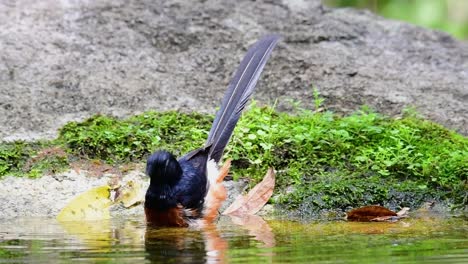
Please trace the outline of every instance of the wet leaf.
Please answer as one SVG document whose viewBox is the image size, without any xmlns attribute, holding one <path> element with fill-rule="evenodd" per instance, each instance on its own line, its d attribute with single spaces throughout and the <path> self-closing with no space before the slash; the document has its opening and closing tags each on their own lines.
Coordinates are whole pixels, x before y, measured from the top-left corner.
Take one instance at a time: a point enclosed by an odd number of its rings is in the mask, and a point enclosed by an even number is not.
<svg viewBox="0 0 468 264">
<path fill-rule="evenodd" d="M 400 211 L 396 213 L 396 216 L 391 215 L 387 216 L 382 216 L 376 217 L 370 220 L 370 221 L 375 222 L 395 222 L 401 219 L 401 218 L 405 218 L 408 217 L 408 212 L 410 208 L 406 207 L 405 207 L 400 210 Z"/>
<path fill-rule="evenodd" d="M 71 202 L 64 207 L 58 215 L 57 218 L 58 221 L 72 221 L 91 220 L 95 220 L 110 219 L 110 215 L 109 208 L 112 203 L 110 197 L 110 193 L 111 187 L 107 185 L 98 187 L 92 189 L 75 197 Z"/>
<path fill-rule="evenodd" d="M 225 215 L 234 215 L 238 216 L 247 215 L 252 215 L 256 213 L 267 203 L 273 192 L 275 184 L 275 176 L 274 169 L 270 168 L 262 181 L 249 191 L 248 195 L 239 195 L 236 199 L 223 213 Z"/>
<path fill-rule="evenodd" d="M 398 216 L 396 213 L 384 207 L 380 206 L 367 206 L 355 209 L 354 209 L 349 212 L 346 213 L 346 219 L 349 221 L 353 221 L 368 222 L 380 217 L 385 217 Z"/>
</svg>

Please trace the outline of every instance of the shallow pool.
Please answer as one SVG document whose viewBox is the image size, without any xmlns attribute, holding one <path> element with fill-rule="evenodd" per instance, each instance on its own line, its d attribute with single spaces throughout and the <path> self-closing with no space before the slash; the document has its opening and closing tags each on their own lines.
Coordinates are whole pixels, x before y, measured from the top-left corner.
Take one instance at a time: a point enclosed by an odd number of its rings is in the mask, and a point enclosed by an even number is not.
<svg viewBox="0 0 468 264">
<path fill-rule="evenodd" d="M 307 223 L 282 220 L 264 220 L 256 215 L 245 218 L 222 217 L 216 225 L 199 229 L 159 228 L 147 228 L 142 218 L 122 219 L 114 219 L 110 221 L 60 223 L 52 219 L 27 219 L 3 220 L 0 225 L 0 263 L 37 262 L 58 263 L 77 261 L 88 263 L 251 263 L 450 263 L 468 263 L 468 221 L 464 218 L 432 218 L 406 219 L 400 222 L 394 223 L 314 222 Z"/>
</svg>

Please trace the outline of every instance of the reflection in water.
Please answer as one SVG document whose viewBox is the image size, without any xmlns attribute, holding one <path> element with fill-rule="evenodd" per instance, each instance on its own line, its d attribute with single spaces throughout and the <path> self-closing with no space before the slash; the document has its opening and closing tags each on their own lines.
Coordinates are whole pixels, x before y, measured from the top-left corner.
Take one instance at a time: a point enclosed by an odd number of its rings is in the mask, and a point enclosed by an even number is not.
<svg viewBox="0 0 468 264">
<path fill-rule="evenodd" d="M 153 262 L 172 260 L 176 263 L 227 263 L 228 242 L 222 238 L 220 232 L 215 224 L 210 224 L 196 229 L 178 228 L 164 228 L 147 226 L 145 237 L 145 249 L 148 254 L 147 258 Z M 230 216 L 231 221 L 243 229 L 247 230 L 250 235 L 266 247 L 271 247 L 275 246 L 275 242 L 274 235 L 270 226 L 261 217 L 254 215 L 250 215 L 241 217 Z"/>
<path fill-rule="evenodd" d="M 255 215 L 247 215 L 242 217 L 234 216 L 230 216 L 233 223 L 238 225 L 242 228 L 246 229 L 249 233 L 252 236 L 258 241 L 263 243 L 265 247 L 274 247 L 276 243 L 274 235 L 271 228 L 268 223 L 259 216 Z"/>
<path fill-rule="evenodd" d="M 165 262 L 172 263 L 204 263 L 205 255 L 205 242 L 203 241 L 201 232 L 199 231 L 182 228 L 156 228 L 148 227 L 145 236 L 145 249 L 147 253 L 146 258 L 152 262 L 157 263 L 161 263 Z"/>
<path fill-rule="evenodd" d="M 78 239 L 88 248 L 103 252 L 108 251 L 112 244 L 113 238 L 112 240 L 111 224 L 110 220 L 104 220 L 102 221 L 69 221 L 59 222 L 60 224 L 67 233 L 73 236 Z"/>
<path fill-rule="evenodd" d="M 223 216 L 217 224 L 196 229 L 178 228 L 155 228 L 147 227 L 143 217 L 134 219 L 113 219 L 109 221 L 57 223 L 54 219 L 13 219 L 0 221 L 0 262 L 17 263 L 39 262 L 50 263 L 74 262 L 131 263 L 255 263 L 428 263 L 468 263 L 468 222 L 466 218 L 435 218 L 407 219 L 397 223 L 299 222 L 272 220 L 267 222 L 258 217 L 231 218 Z"/>
<path fill-rule="evenodd" d="M 117 223 L 113 223 L 109 220 L 101 221 L 60 222 L 60 226 L 71 236 L 80 241 L 85 248 L 95 253 L 111 252 L 113 247 L 121 245 L 144 245 L 145 254 L 145 258 L 151 262 L 197 263 L 223 263 L 227 262 L 228 242 L 223 238 L 219 228 L 214 224 L 207 225 L 194 228 L 167 228 L 146 226 L 142 221 L 121 221 Z M 246 216 L 244 217 L 229 217 L 235 227 L 247 231 L 251 238 L 255 239 L 265 247 L 273 247 L 275 243 L 274 235 L 271 228 L 268 223 L 258 216 Z M 233 225 L 228 222 L 228 227 Z"/>
<path fill-rule="evenodd" d="M 147 253 L 147 259 L 153 262 L 164 262 L 185 263 L 225 263 L 226 250 L 228 249 L 228 243 L 221 236 L 215 225 L 208 225 L 198 229 L 176 228 L 161 228 L 148 226 L 146 230 L 145 239 L 145 248 Z"/>
</svg>

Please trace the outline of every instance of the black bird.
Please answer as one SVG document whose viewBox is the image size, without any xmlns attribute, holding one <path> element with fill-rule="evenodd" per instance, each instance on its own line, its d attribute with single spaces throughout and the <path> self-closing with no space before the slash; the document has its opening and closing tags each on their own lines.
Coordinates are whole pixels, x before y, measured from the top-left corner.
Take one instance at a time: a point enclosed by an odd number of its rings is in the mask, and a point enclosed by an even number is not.
<svg viewBox="0 0 468 264">
<path fill-rule="evenodd" d="M 236 124 L 241 114 L 253 92 L 258 79 L 272 51 L 279 39 L 277 35 L 270 35 L 263 38 L 250 47 L 230 83 L 223 99 L 221 107 L 217 113 L 208 136 L 206 143 L 203 147 L 192 151 L 178 159 L 172 154 L 164 150 L 153 153 L 147 160 L 146 172 L 150 178 L 150 183 L 145 198 L 145 213 L 148 224 L 158 226 L 175 226 L 184 227 L 198 219 L 203 219 L 210 222 L 216 217 L 219 207 L 226 197 L 226 191 L 221 183 L 229 168 L 224 166 L 220 172 L 217 167 Z"/>
</svg>

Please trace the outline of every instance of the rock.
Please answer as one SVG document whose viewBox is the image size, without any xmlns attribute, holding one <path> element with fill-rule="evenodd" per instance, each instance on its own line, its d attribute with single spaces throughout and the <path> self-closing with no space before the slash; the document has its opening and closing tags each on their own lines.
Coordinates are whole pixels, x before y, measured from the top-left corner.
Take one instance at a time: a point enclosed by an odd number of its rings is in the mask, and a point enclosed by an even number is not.
<svg viewBox="0 0 468 264">
<path fill-rule="evenodd" d="M 278 99 L 278 110 L 291 111 L 290 98 L 301 101 L 306 108 L 313 106 L 312 85 L 316 85 L 325 99 L 324 106 L 336 112 L 349 113 L 366 104 L 385 114 L 399 115 L 404 107 L 413 106 L 425 117 L 443 124 L 464 134 L 468 134 L 468 44 L 454 39 L 447 34 L 381 18 L 368 12 L 349 9 L 332 9 L 322 6 L 319 0 L 301 1 L 272 0 L 256 1 L 228 1 L 212 0 L 202 1 L 158 0 L 126 1 L 122 0 L 78 1 L 25 1 L 0 3 L 0 124 L 1 140 L 48 138 L 56 136 L 59 127 L 71 120 L 81 120 L 97 113 L 109 114 L 122 117 L 148 110 L 171 110 L 214 112 L 234 71 L 249 45 L 262 35 L 279 32 L 284 38 L 265 68 L 253 98 L 266 104 Z M 90 188 L 105 184 L 108 179 L 97 179 L 72 171 L 53 176 L 45 176 L 36 180 L 8 177 L 0 180 L 0 218 L 54 215 L 73 197 Z M 245 183 L 225 182 L 230 191 L 229 203 L 243 188 Z M 142 207 L 136 207 L 128 214 L 142 214 Z"/>
<path fill-rule="evenodd" d="M 368 12 L 349 9 L 332 9 L 322 6 L 319 0 L 303 1 L 266 0 L 262 1 L 223 1 L 217 0 L 197 1 L 163 0 L 123 1 L 38 1 L 26 1 L 0 3 L 0 82 L 0 124 L 0 135 L 3 140 L 45 138 L 55 137 L 58 128 L 70 120 L 81 120 L 96 113 L 125 116 L 152 109 L 214 112 L 231 77 L 247 47 L 262 35 L 274 32 L 282 35 L 283 39 L 267 65 L 254 96 L 259 102 L 270 103 L 277 99 L 279 110 L 291 110 L 288 98 L 302 101 L 308 108 L 313 104 L 312 85 L 316 85 L 324 98 L 326 107 L 337 112 L 351 112 L 366 104 L 383 113 L 397 116 L 406 106 L 414 106 L 423 116 L 468 135 L 468 45 L 443 33 L 381 18 Z"/>
<path fill-rule="evenodd" d="M 61 173 L 63 181 L 59 182 L 53 176 L 47 175 L 37 179 L 31 179 L 8 176 L 0 180 L 0 208 L 3 208 L 0 212 L 0 219 L 8 219 L 27 216 L 34 217 L 50 216 L 55 217 L 62 208 L 72 199 L 77 195 L 86 191 L 94 187 L 105 185 L 108 179 L 103 177 L 99 178 L 90 177 L 83 173 L 79 174 L 72 170 Z"/>
</svg>

